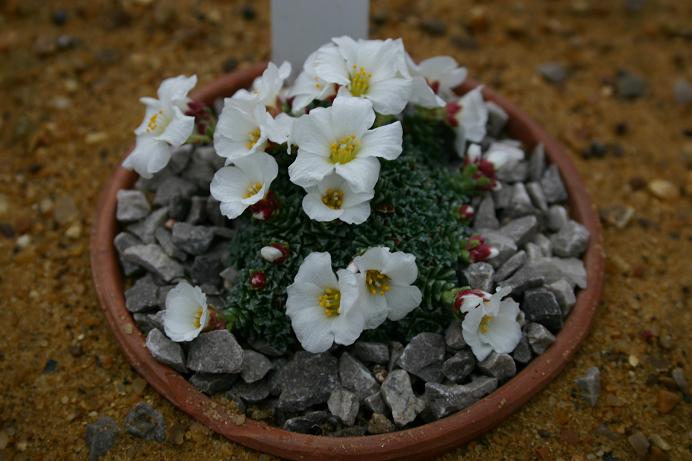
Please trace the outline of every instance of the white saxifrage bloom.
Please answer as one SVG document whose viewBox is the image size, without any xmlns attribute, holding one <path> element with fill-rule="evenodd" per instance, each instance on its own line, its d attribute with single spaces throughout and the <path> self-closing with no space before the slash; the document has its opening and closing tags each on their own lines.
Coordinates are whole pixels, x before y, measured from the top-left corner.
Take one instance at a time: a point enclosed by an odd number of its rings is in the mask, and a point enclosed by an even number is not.
<svg viewBox="0 0 692 461">
<path fill-rule="evenodd" d="M 522 337 L 521 328 L 518 319 L 520 312 L 518 303 L 511 298 L 504 298 L 512 292 L 511 287 L 498 287 L 494 294 L 485 293 L 462 307 L 462 312 L 466 312 L 462 325 L 462 334 L 465 341 L 471 348 L 477 359 L 482 362 L 491 352 L 502 353 L 510 353 L 515 349 Z"/>
<path fill-rule="evenodd" d="M 324 47 L 318 51 L 315 60 L 315 73 L 322 80 L 340 85 L 338 95 L 364 98 L 370 100 L 376 112 L 383 114 L 400 114 L 408 102 L 411 88 L 411 80 L 408 75 L 403 48 L 400 40 L 364 40 L 354 41 L 351 37 L 344 36 L 331 39 L 337 47 Z"/>
<path fill-rule="evenodd" d="M 319 49 L 308 56 L 304 64 L 303 70 L 298 76 L 295 82 L 288 92 L 288 96 L 293 98 L 292 105 L 292 113 L 299 113 L 305 109 L 313 100 L 323 100 L 335 94 L 335 89 L 334 84 L 325 81 L 317 76 L 315 69 L 315 62 L 317 54 L 325 48 L 335 48 L 334 44 L 328 44 Z"/>
<path fill-rule="evenodd" d="M 330 108 L 315 108 L 308 114 L 297 119 L 293 125 L 293 141 L 299 148 L 295 161 L 289 167 L 289 175 L 292 182 L 306 188 L 317 184 L 330 174 L 335 173 L 347 181 L 355 192 L 362 193 L 371 191 L 379 178 L 380 164 L 376 157 L 392 160 L 396 159 L 402 152 L 403 130 L 399 121 L 373 129 L 369 129 L 375 121 L 375 114 L 370 103 L 362 99 L 347 97 L 337 97 Z"/>
<path fill-rule="evenodd" d="M 278 143 L 286 142 L 286 132 L 276 126 L 282 123 L 274 120 L 263 105 L 254 99 L 240 99 L 226 98 L 214 134 L 214 147 L 218 155 L 227 159 L 227 163 L 234 162 L 239 159 L 265 150 L 268 139 Z"/>
<path fill-rule="evenodd" d="M 471 142 L 480 143 L 486 135 L 486 128 L 489 112 L 482 95 L 482 87 L 480 86 L 468 92 L 458 100 L 459 110 L 454 114 L 454 118 L 457 124 L 456 131 L 456 144 L 457 152 L 461 154 L 465 151 L 465 144 L 467 140 Z"/>
<path fill-rule="evenodd" d="M 412 85 L 410 102 L 428 108 L 445 106 L 445 99 L 451 99 L 454 95 L 453 89 L 460 85 L 466 79 L 467 73 L 466 68 L 458 67 L 456 60 L 448 56 L 440 56 L 429 58 L 416 65 L 414 61 L 406 54 L 408 70 L 412 78 Z"/>
<path fill-rule="evenodd" d="M 210 319 L 208 308 L 205 295 L 199 287 L 194 287 L 186 282 L 180 282 L 177 286 L 170 290 L 167 295 L 165 303 L 166 306 L 163 318 L 164 329 L 167 336 L 172 340 L 177 342 L 190 341 L 197 337 L 200 333 L 207 325 Z"/>
<path fill-rule="evenodd" d="M 363 312 L 355 306 L 359 295 L 355 274 L 341 268 L 335 276 L 331 264 L 331 257 L 329 253 L 310 253 L 302 263 L 292 285 L 287 288 L 286 313 L 291 320 L 292 327 L 303 348 L 308 352 L 317 353 L 326 351 L 335 343 L 343 345 L 351 345 L 360 335 L 364 326 Z"/>
<path fill-rule="evenodd" d="M 311 219 L 324 222 L 338 219 L 349 224 L 361 224 L 367 220 L 371 211 L 369 202 L 374 196 L 374 191 L 359 193 L 354 192 L 349 184 L 339 176 L 333 174 L 326 177 L 315 186 L 309 187 L 302 203 L 303 210 Z"/>
<path fill-rule="evenodd" d="M 174 149 L 182 145 L 193 133 L 195 125 L 195 120 L 193 116 L 184 115 L 190 101 L 188 93 L 196 84 L 198 78 L 194 75 L 190 77 L 180 76 L 164 80 L 157 91 L 158 98 L 144 97 L 139 100 L 146 106 L 145 118 L 139 127 L 135 130 L 136 138 L 136 146 L 123 163 L 123 168 L 134 169 L 141 177 L 149 178 L 168 164 Z"/>
<path fill-rule="evenodd" d="M 278 68 L 274 63 L 270 62 L 262 75 L 254 80 L 251 92 L 244 89 L 240 89 L 233 95 L 232 99 L 256 100 L 268 108 L 272 109 L 276 109 L 280 108 L 280 98 L 284 83 L 291 73 L 291 66 L 289 62 L 283 62 Z"/>
<path fill-rule="evenodd" d="M 366 329 L 376 328 L 387 319 L 395 321 L 400 320 L 421 304 L 422 296 L 420 289 L 412 284 L 417 280 L 418 272 L 414 255 L 401 252 L 391 253 L 388 247 L 371 247 L 362 255 L 354 258 L 353 263 L 358 269 L 357 275 L 361 289 L 360 307 L 363 311 L 366 319 Z"/>
<path fill-rule="evenodd" d="M 230 219 L 236 218 L 248 207 L 260 201 L 267 195 L 271 182 L 278 176 L 278 164 L 272 156 L 263 152 L 259 152 L 249 157 L 245 157 L 235 160 L 235 166 L 226 166 L 217 171 L 211 182 L 210 189 L 211 195 L 220 202 L 220 210 L 222 214 Z"/>
</svg>

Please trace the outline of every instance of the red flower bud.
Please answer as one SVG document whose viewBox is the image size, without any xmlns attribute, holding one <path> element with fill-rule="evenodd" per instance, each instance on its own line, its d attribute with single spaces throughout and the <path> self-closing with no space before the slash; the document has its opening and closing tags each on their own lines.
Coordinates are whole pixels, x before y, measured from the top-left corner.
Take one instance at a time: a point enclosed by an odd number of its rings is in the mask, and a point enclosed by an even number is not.
<svg viewBox="0 0 692 461">
<path fill-rule="evenodd" d="M 253 216 L 257 219 L 264 220 L 268 220 L 278 208 L 278 202 L 276 199 L 276 197 L 270 189 L 266 197 L 254 204 L 249 207 L 251 211 Z"/>
<path fill-rule="evenodd" d="M 465 297 L 470 295 L 474 295 L 482 298 L 486 298 L 486 293 L 479 289 L 466 289 L 458 292 L 455 296 L 454 304 L 453 306 L 454 310 L 459 311 L 463 303 Z"/>
<path fill-rule="evenodd" d="M 464 204 L 459 207 L 458 212 L 460 219 L 465 220 L 472 220 L 475 214 L 475 211 L 473 207 L 467 204 Z"/>
<path fill-rule="evenodd" d="M 205 331 L 218 330 L 222 330 L 226 328 L 226 321 L 223 315 L 213 308 L 209 308 L 209 320 Z"/>
<path fill-rule="evenodd" d="M 450 102 L 446 105 L 447 119 L 448 124 L 454 127 L 458 126 L 458 122 L 456 118 L 456 114 L 463 108 L 459 103 L 455 102 Z"/>
<path fill-rule="evenodd" d="M 253 288 L 258 289 L 262 289 L 266 284 L 266 277 L 265 273 L 261 271 L 258 271 L 251 274 L 250 283 Z"/>
</svg>

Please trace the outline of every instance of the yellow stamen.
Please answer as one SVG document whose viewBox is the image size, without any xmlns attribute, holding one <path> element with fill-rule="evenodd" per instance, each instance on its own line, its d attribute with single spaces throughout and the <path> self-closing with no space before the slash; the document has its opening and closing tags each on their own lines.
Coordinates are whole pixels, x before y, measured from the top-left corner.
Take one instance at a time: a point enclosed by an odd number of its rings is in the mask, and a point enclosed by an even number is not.
<svg viewBox="0 0 692 461">
<path fill-rule="evenodd" d="M 481 320 L 481 321 L 479 325 L 479 331 L 484 334 L 487 334 L 489 330 L 489 324 L 493 318 L 492 316 L 488 315 L 484 315 Z"/>
<path fill-rule="evenodd" d="M 390 290 L 390 277 L 384 274 L 377 270 L 371 270 L 366 271 L 366 286 L 369 292 L 373 295 L 383 295 Z"/>
<path fill-rule="evenodd" d="M 201 324 L 201 319 L 203 312 L 203 307 L 199 306 L 195 314 L 193 324 L 195 328 L 200 328 Z"/>
<path fill-rule="evenodd" d="M 262 187 L 262 183 L 257 182 L 253 184 L 252 184 L 247 187 L 246 192 L 243 198 L 249 198 L 253 196 L 259 192 Z"/>
<path fill-rule="evenodd" d="M 344 194 L 342 190 L 336 189 L 328 189 L 321 199 L 324 204 L 328 207 L 334 209 L 341 209 L 343 204 L 343 200 Z"/>
<path fill-rule="evenodd" d="M 163 113 L 159 111 L 153 114 L 148 121 L 147 126 L 147 131 L 152 132 L 156 131 L 159 127 L 159 121 L 160 123 L 159 116 L 163 117 Z"/>
<path fill-rule="evenodd" d="M 359 97 L 367 93 L 369 89 L 369 84 L 372 74 L 366 71 L 364 67 L 360 66 L 353 65 L 353 70 L 350 76 L 350 91 L 353 96 Z"/>
<path fill-rule="evenodd" d="M 319 305 L 323 308 L 324 312 L 327 317 L 333 317 L 339 315 L 340 311 L 340 302 L 341 294 L 338 289 L 331 288 L 327 288 L 319 298 Z"/>
<path fill-rule="evenodd" d="M 247 149 L 252 149 L 252 147 L 256 144 L 259 139 L 261 135 L 260 128 L 255 128 L 254 130 L 250 132 L 248 136 L 248 140 L 246 144 Z"/>
<path fill-rule="evenodd" d="M 353 160 L 357 154 L 360 146 L 360 142 L 354 134 L 343 137 L 330 145 L 330 155 L 329 159 L 333 163 L 345 164 Z"/>
</svg>

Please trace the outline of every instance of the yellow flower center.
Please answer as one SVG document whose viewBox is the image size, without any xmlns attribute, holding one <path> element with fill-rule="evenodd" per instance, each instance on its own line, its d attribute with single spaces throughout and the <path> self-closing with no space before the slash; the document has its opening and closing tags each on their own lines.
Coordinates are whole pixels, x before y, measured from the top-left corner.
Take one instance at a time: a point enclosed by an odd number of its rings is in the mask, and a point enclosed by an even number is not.
<svg viewBox="0 0 692 461">
<path fill-rule="evenodd" d="M 253 184 L 252 184 L 247 187 L 245 195 L 242 197 L 246 199 L 251 197 L 258 193 L 262 187 L 262 183 L 257 182 Z"/>
<path fill-rule="evenodd" d="M 353 69 L 350 77 L 350 91 L 353 96 L 359 97 L 367 93 L 369 89 L 370 81 L 372 74 L 366 71 L 364 67 L 360 66 L 353 65 Z"/>
<path fill-rule="evenodd" d="M 201 319 L 203 312 L 203 307 L 199 306 L 195 314 L 193 324 L 195 328 L 200 328 L 201 324 Z"/>
<path fill-rule="evenodd" d="M 326 288 L 323 292 L 319 299 L 319 305 L 323 308 L 324 312 L 327 317 L 333 317 L 339 315 L 340 307 L 340 302 L 341 294 L 338 289 L 330 288 Z"/>
<path fill-rule="evenodd" d="M 377 270 L 371 270 L 367 270 L 366 275 L 365 283 L 368 290 L 372 295 L 383 295 L 390 290 L 390 277 L 384 274 Z"/>
<path fill-rule="evenodd" d="M 345 164 L 353 160 L 357 154 L 360 146 L 360 142 L 354 134 L 343 137 L 330 145 L 330 155 L 329 159 L 333 163 Z"/>
<path fill-rule="evenodd" d="M 159 111 L 152 115 L 149 119 L 147 123 L 147 131 L 156 134 L 160 134 L 164 130 L 167 125 L 168 120 L 165 119 L 163 112 Z"/>
<path fill-rule="evenodd" d="M 332 209 L 341 209 L 343 204 L 343 200 L 344 194 L 342 190 L 336 189 L 328 189 L 321 199 L 324 204 L 328 207 Z"/>
<path fill-rule="evenodd" d="M 248 140 L 246 144 L 247 149 L 252 149 L 252 147 L 256 144 L 259 139 L 261 135 L 261 132 L 259 127 L 251 131 L 248 136 Z"/>
<path fill-rule="evenodd" d="M 489 315 L 484 315 L 481 320 L 480 324 L 479 325 L 479 331 L 484 334 L 487 334 L 489 330 L 489 325 L 493 317 Z"/>
</svg>

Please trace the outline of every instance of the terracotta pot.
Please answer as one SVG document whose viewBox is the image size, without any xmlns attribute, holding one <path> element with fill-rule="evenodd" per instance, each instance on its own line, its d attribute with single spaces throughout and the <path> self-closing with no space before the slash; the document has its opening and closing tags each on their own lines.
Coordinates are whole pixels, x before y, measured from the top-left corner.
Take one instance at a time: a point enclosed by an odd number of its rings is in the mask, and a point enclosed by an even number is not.
<svg viewBox="0 0 692 461">
<path fill-rule="evenodd" d="M 116 191 L 133 187 L 137 175 L 119 166 L 102 191 L 95 217 L 91 238 L 91 259 L 94 282 L 101 305 L 117 340 L 128 359 L 149 384 L 176 406 L 203 424 L 233 441 L 254 449 L 290 459 L 339 460 L 387 460 L 391 459 L 426 460 L 450 450 L 477 437 L 495 427 L 517 410 L 558 375 L 588 333 L 601 292 L 603 276 L 602 238 L 600 224 L 588 194 L 564 147 L 515 106 L 485 87 L 484 97 L 500 105 L 509 115 L 509 134 L 531 147 L 542 141 L 550 161 L 558 165 L 568 191 L 572 217 L 587 227 L 592 235 L 585 258 L 589 287 L 578 294 L 576 304 L 552 346 L 512 379 L 485 398 L 468 408 L 446 418 L 415 428 L 382 435 L 339 438 L 292 433 L 249 419 L 237 426 L 226 409 L 198 391 L 181 375 L 155 360 L 145 347 L 145 340 L 125 306 L 123 291 L 123 279 L 113 241 L 117 230 L 116 215 Z M 230 95 L 237 89 L 249 86 L 254 78 L 262 72 L 264 65 L 257 65 L 224 76 L 198 91 L 192 96 L 210 105 L 216 98 Z M 460 90 L 464 92 L 476 85 L 467 81 Z"/>
</svg>

